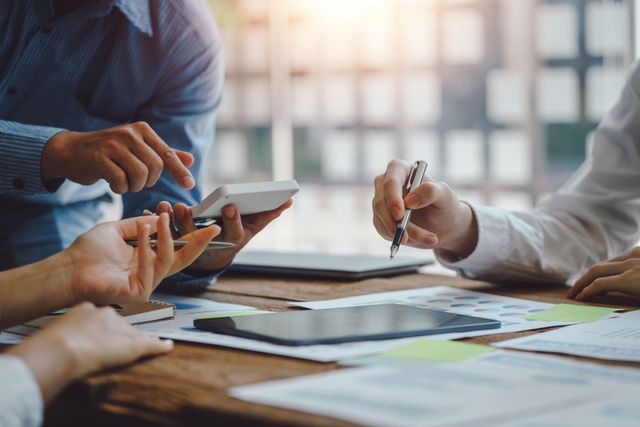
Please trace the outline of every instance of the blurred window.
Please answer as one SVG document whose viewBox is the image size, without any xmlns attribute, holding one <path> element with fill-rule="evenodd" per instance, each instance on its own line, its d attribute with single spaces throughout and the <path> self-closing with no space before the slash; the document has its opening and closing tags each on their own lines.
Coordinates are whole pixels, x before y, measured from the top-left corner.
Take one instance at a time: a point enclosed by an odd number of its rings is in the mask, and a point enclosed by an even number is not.
<svg viewBox="0 0 640 427">
<path fill-rule="evenodd" d="M 634 2 L 626 0 L 208 0 L 221 29 L 226 53 L 226 90 L 218 116 L 217 141 L 207 162 L 206 190 L 226 182 L 297 178 L 303 188 L 292 210 L 250 244 L 258 248 L 387 253 L 388 247 L 376 234 L 371 223 L 372 177 L 383 172 L 389 159 L 428 160 L 430 177 L 447 181 L 463 199 L 518 210 L 528 209 L 543 195 L 558 188 L 584 159 L 586 142 L 607 110 L 615 103 L 634 55 Z"/>
</svg>

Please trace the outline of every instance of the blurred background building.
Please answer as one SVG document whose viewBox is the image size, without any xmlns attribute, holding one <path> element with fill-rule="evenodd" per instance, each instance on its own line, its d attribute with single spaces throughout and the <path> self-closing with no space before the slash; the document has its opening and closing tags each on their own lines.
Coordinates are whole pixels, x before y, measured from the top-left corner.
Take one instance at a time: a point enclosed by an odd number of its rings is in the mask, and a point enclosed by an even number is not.
<svg viewBox="0 0 640 427">
<path fill-rule="evenodd" d="M 633 0 L 210 0 L 209 4 L 222 30 L 226 59 L 226 87 L 219 115 L 217 141 L 208 161 L 205 189 L 210 190 L 223 183 L 296 178 L 302 187 L 293 209 L 251 243 L 253 249 L 316 250 L 388 254 L 388 244 L 376 235 L 370 220 L 373 176 L 383 172 L 389 159 L 428 160 L 430 177 L 449 182 L 464 199 L 519 210 L 529 208 L 546 193 L 555 190 L 585 158 L 585 146 L 597 124 L 616 99 L 635 55 Z"/>
</svg>

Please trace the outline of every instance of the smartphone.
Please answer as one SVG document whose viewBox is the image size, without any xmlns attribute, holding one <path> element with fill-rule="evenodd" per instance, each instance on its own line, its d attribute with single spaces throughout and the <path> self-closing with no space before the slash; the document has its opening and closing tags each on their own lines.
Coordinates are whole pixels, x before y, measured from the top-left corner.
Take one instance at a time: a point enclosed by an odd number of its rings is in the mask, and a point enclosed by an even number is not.
<svg viewBox="0 0 640 427">
<path fill-rule="evenodd" d="M 213 218 L 218 218 L 222 216 L 222 209 L 225 205 L 234 204 L 238 207 L 241 215 L 248 215 L 272 210 L 277 208 L 296 194 L 299 190 L 298 183 L 294 180 L 289 180 L 285 181 L 274 181 L 234 184 L 223 185 L 217 188 L 200 203 L 191 207 L 194 219 Z"/>
</svg>

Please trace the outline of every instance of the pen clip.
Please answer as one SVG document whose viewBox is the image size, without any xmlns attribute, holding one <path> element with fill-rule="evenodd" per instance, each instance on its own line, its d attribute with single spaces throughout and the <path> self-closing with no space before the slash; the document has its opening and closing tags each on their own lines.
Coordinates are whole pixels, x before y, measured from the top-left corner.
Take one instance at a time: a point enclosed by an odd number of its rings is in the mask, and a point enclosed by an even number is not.
<svg viewBox="0 0 640 427">
<path fill-rule="evenodd" d="M 405 191 L 408 193 L 411 189 L 412 184 L 414 179 L 417 172 L 417 168 L 418 164 L 416 161 L 411 167 L 411 169 L 405 185 Z"/>
</svg>

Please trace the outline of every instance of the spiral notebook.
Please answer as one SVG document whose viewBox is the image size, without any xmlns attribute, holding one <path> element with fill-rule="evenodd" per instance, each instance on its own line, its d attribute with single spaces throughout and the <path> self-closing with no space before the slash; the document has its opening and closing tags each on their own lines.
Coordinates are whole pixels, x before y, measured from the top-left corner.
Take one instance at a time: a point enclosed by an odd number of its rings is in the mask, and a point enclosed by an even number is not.
<svg viewBox="0 0 640 427">
<path fill-rule="evenodd" d="M 173 318 L 175 315 L 175 305 L 157 301 L 150 300 L 146 302 L 136 303 L 131 303 L 120 305 L 112 305 L 113 308 L 131 324 L 134 325 Z M 28 336 L 47 326 L 69 310 L 70 309 L 61 309 L 49 315 L 44 316 L 14 327 L 5 330 L 17 335 Z"/>
</svg>

